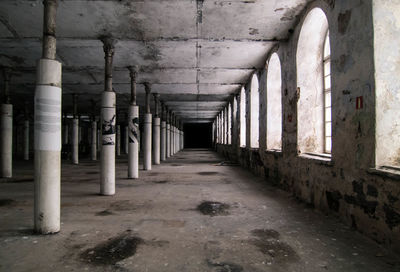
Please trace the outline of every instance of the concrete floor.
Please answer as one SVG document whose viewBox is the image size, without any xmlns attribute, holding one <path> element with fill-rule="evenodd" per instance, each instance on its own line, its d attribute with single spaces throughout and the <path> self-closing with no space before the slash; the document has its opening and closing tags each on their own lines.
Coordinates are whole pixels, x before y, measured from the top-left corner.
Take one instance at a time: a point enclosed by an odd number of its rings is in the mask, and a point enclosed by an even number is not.
<svg viewBox="0 0 400 272">
<path fill-rule="evenodd" d="M 33 200 L 32 163 L 17 162 L 15 166 L 15 179 L 0 182 L 0 271 L 218 271 L 223 272 L 238 271 L 364 271 L 400 271 L 400 258 L 341 223 L 334 217 L 321 214 L 298 202 L 285 192 L 271 186 L 238 166 L 220 164 L 224 160 L 213 152 L 206 150 L 186 150 L 147 172 L 141 171 L 139 180 L 127 180 L 126 175 L 126 159 L 123 155 L 117 162 L 117 194 L 112 197 L 99 196 L 99 164 L 84 160 L 78 167 L 64 161 L 62 171 L 62 231 L 56 235 L 40 236 L 32 234 Z M 223 203 L 208 205 L 203 201 L 215 201 Z M 211 213 L 206 216 L 201 211 Z"/>
</svg>

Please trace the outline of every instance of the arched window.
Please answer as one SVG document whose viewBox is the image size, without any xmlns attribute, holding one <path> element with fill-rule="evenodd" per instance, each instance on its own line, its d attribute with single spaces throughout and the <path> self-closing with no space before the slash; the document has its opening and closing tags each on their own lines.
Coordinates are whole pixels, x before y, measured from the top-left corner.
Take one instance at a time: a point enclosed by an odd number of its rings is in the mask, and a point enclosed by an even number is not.
<svg viewBox="0 0 400 272">
<path fill-rule="evenodd" d="M 228 135 L 227 144 L 231 144 L 232 136 L 232 129 L 231 131 L 232 125 L 232 118 L 231 103 L 228 104 L 227 113 L 227 117 L 228 123 L 227 121 L 228 127 L 228 132 L 227 137 Z"/>
<path fill-rule="evenodd" d="M 245 147 L 246 145 L 246 96 L 244 87 L 241 88 L 240 97 L 240 145 L 241 147 Z"/>
<path fill-rule="evenodd" d="M 324 141 L 324 153 L 331 153 L 332 140 L 331 135 L 332 137 L 332 126 L 331 111 L 332 113 L 331 104 L 331 66 L 330 49 L 330 45 L 329 32 L 328 30 L 325 36 L 324 49 L 323 59 L 324 81 L 324 132 L 325 136 Z"/>
<path fill-rule="evenodd" d="M 319 8 L 315 8 L 308 13 L 303 23 L 298 42 L 296 59 L 297 67 L 297 83 L 299 95 L 300 95 L 297 106 L 297 120 L 298 124 L 297 128 L 298 148 L 300 153 L 316 153 L 321 154 L 331 152 L 331 100 L 330 89 L 331 85 L 330 68 L 330 58 L 326 58 L 326 63 L 323 58 L 330 55 L 329 51 L 329 39 L 327 39 L 328 27 L 328 22 L 325 13 Z M 326 45 L 327 50 L 324 50 Z"/>
<path fill-rule="evenodd" d="M 271 56 L 268 62 L 267 69 L 267 138 L 267 149 L 272 150 L 282 150 L 282 111 L 281 88 L 282 83 L 281 78 L 281 66 L 279 56 L 275 53 L 271 55 Z"/>
<path fill-rule="evenodd" d="M 250 134 L 250 147 L 253 148 L 258 148 L 259 146 L 259 84 L 258 79 L 256 74 L 254 74 L 251 81 L 250 98 L 250 129 L 251 127 Z"/>
</svg>

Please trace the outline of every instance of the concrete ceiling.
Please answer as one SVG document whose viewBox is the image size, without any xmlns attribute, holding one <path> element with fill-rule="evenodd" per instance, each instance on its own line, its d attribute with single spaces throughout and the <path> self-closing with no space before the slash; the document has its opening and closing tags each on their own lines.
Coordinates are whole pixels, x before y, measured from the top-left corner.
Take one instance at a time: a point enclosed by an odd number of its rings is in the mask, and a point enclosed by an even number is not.
<svg viewBox="0 0 400 272">
<path fill-rule="evenodd" d="M 99 37 L 107 35 L 118 39 L 114 56 L 113 85 L 118 97 L 117 109 L 122 113 L 126 111 L 130 93 L 130 80 L 127 66 L 136 65 L 140 67 L 138 78 L 138 97 L 139 105 L 144 106 L 144 91 L 143 82 L 152 82 L 152 92 L 160 94 L 160 98 L 185 122 L 204 122 L 211 121 L 225 105 L 231 94 L 237 93 L 254 71 L 264 66 L 268 51 L 278 42 L 287 38 L 291 29 L 297 23 L 297 17 L 309 0 L 164 0 L 65 0 L 59 2 L 57 18 L 57 57 L 63 64 L 63 111 L 72 111 L 72 96 L 67 94 L 79 94 L 79 111 L 83 114 L 90 114 L 92 110 L 88 101 L 92 99 L 99 101 L 103 89 L 104 71 L 104 53 Z M 1 0 L 0 5 L 0 66 L 14 67 L 11 82 L 12 99 L 17 111 L 21 108 L 24 100 L 33 101 L 36 62 L 41 55 L 42 19 L 43 9 L 42 0 Z"/>
</svg>

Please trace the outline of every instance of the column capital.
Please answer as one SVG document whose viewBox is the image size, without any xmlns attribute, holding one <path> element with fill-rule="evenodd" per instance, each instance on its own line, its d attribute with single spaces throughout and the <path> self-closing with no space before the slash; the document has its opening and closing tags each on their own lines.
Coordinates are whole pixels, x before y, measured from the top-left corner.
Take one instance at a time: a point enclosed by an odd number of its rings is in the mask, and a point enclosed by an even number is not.
<svg viewBox="0 0 400 272">
<path fill-rule="evenodd" d="M 112 56 L 114 53 L 115 45 L 117 42 L 117 40 L 109 36 L 104 36 L 100 37 L 100 39 L 103 43 L 103 49 L 106 56 Z"/>
<path fill-rule="evenodd" d="M 150 83 L 146 82 L 144 83 L 143 83 L 145 88 L 145 92 L 149 94 L 151 93 L 151 87 L 152 85 Z"/>
<path fill-rule="evenodd" d="M 130 76 L 131 80 L 135 82 L 136 84 L 137 76 L 139 69 L 138 65 L 132 65 L 134 66 L 129 66 L 127 67 L 130 72 Z"/>
</svg>

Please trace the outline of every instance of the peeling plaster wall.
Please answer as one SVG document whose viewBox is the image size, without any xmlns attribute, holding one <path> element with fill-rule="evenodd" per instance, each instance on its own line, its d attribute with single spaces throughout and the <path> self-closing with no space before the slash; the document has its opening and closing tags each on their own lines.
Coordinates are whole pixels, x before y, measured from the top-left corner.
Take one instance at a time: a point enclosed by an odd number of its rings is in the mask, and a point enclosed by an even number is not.
<svg viewBox="0 0 400 272">
<path fill-rule="evenodd" d="M 374 170 L 375 164 L 375 92 L 372 1 L 348 1 L 344 0 L 330 1 L 319 0 L 312 3 L 307 7 L 291 38 L 285 43 L 281 43 L 277 52 L 281 60 L 282 70 L 283 133 L 282 138 L 282 152 L 265 151 L 264 147 L 258 149 L 242 148 L 237 145 L 216 145 L 217 151 L 230 159 L 237 159 L 241 165 L 249 169 L 257 175 L 265 177 L 267 182 L 292 192 L 294 196 L 325 212 L 335 214 L 349 225 L 373 239 L 387 245 L 400 253 L 400 176 Z M 297 135 L 296 66 L 296 52 L 301 23 L 308 11 L 315 7 L 319 7 L 325 11 L 329 24 L 331 43 L 332 71 L 332 115 L 333 121 L 332 136 L 332 160 L 328 160 L 298 156 Z M 356 98 L 363 96 L 363 108 L 356 110 Z M 265 94 L 265 83 L 260 76 L 260 93 Z M 265 122 L 261 122 L 259 126 L 266 126 Z"/>
</svg>

